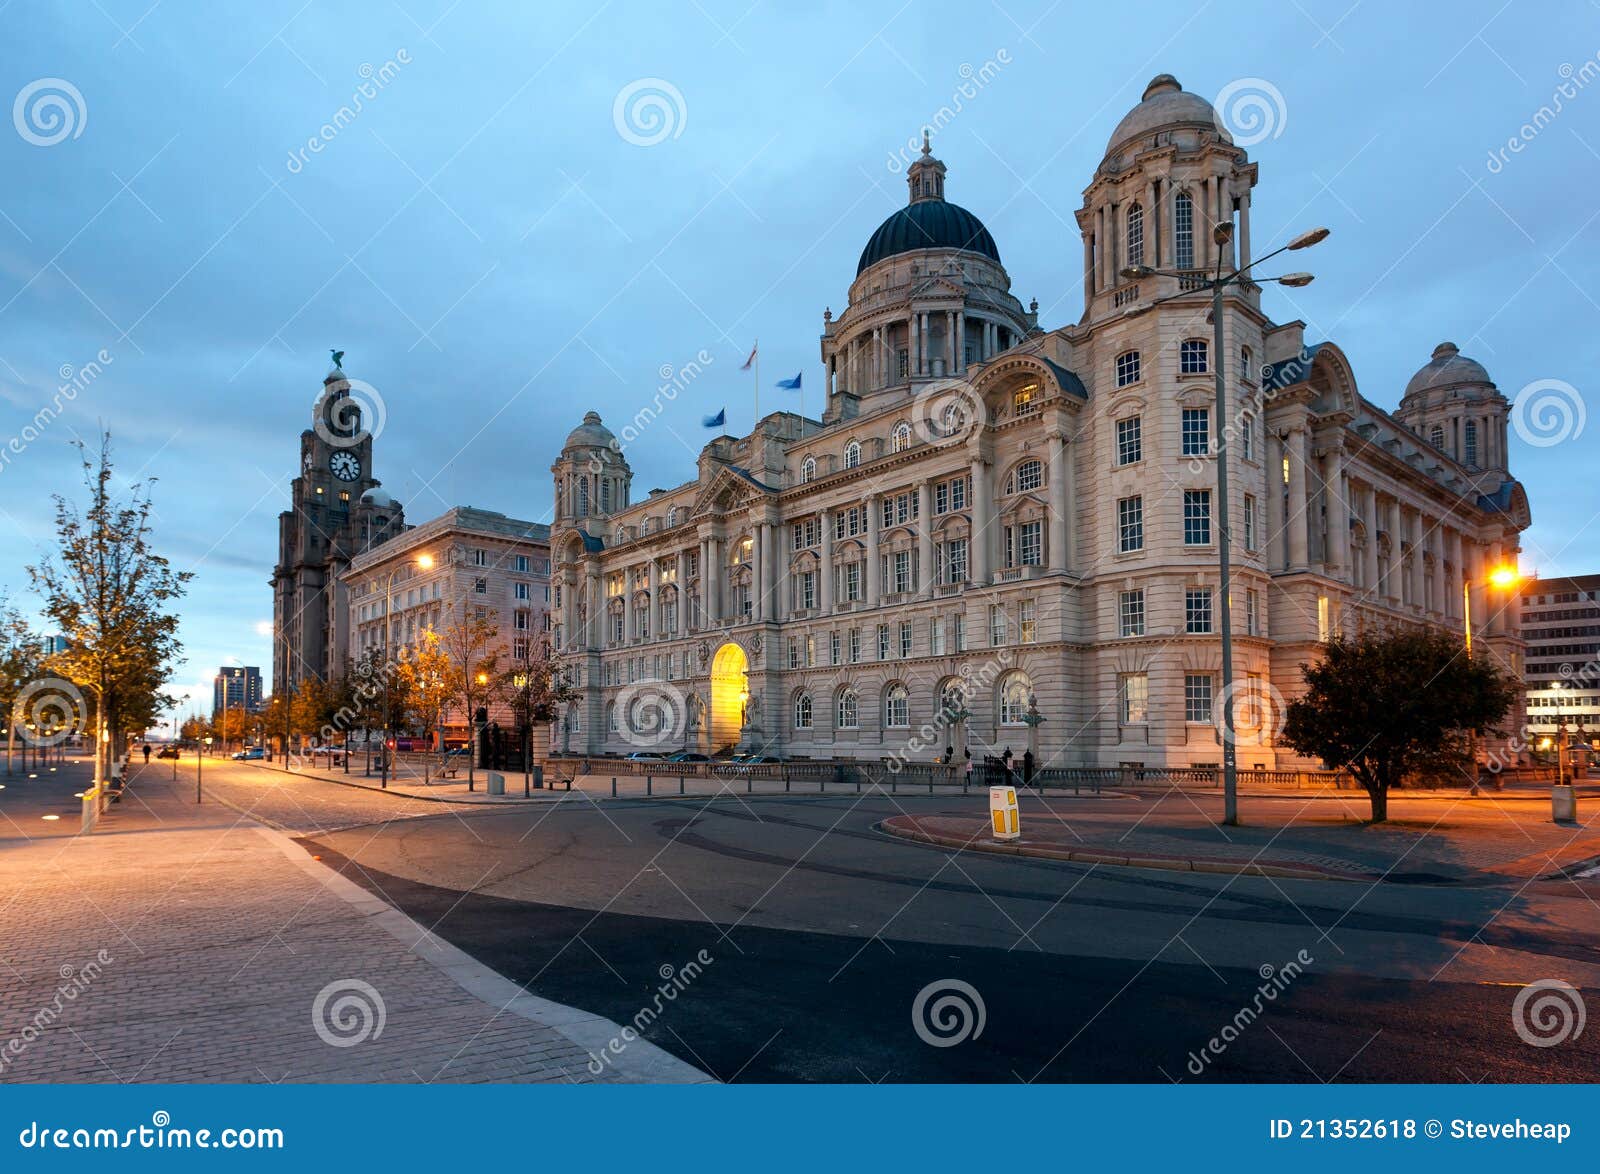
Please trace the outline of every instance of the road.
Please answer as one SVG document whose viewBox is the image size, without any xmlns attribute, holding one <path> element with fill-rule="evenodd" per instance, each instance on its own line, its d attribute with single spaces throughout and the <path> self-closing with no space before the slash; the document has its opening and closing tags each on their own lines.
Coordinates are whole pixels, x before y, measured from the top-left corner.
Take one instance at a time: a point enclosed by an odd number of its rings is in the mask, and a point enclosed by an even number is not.
<svg viewBox="0 0 1600 1174">
<path fill-rule="evenodd" d="M 213 771 L 217 796 L 303 833 L 307 849 L 534 993 L 639 1024 L 645 1037 L 725 1081 L 1591 1081 L 1600 1067 L 1595 1031 L 1547 1048 L 1528 1046 L 1512 1027 L 1513 1000 L 1527 982 L 1557 978 L 1588 990 L 1600 985 L 1594 889 L 1513 882 L 1482 886 L 1401 885 L 1210 876 L 951 853 L 884 837 L 874 826 L 894 813 L 976 810 L 976 800 L 832 797 L 596 802 L 581 795 L 555 806 L 493 810 L 440 806 L 232 766 Z M 931 985 L 921 1034 L 912 1019 L 915 1000 Z M 953 1044 L 925 1022 L 945 1020 Z"/>
</svg>

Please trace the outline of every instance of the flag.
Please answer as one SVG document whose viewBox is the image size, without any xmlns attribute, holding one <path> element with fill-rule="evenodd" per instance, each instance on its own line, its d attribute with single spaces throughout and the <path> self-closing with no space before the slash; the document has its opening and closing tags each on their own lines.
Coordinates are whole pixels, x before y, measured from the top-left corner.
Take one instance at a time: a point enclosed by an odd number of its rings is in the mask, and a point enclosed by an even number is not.
<svg viewBox="0 0 1600 1174">
<path fill-rule="evenodd" d="M 724 408 L 719 410 L 716 414 L 709 416 L 703 417 L 703 426 L 709 428 L 719 428 L 724 427 L 725 423 L 726 410 Z"/>
<path fill-rule="evenodd" d="M 742 371 L 751 369 L 757 358 L 758 344 L 753 346 L 751 351 L 745 362 L 740 369 Z"/>
<path fill-rule="evenodd" d="M 791 379 L 781 380 L 777 382 L 776 387 L 787 390 L 800 390 L 802 385 L 802 373 L 797 373 L 797 375 Z"/>
</svg>

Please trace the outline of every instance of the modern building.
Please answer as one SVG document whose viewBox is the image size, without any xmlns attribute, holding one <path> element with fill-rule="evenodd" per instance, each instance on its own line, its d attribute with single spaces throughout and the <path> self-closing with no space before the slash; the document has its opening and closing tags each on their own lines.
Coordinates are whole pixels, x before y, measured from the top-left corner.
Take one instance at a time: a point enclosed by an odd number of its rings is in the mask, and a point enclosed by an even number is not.
<svg viewBox="0 0 1600 1174">
<path fill-rule="evenodd" d="M 1559 721 L 1564 718 L 1569 734 L 1576 736 L 1580 728 L 1591 737 L 1600 736 L 1600 575 L 1533 579 L 1522 586 L 1521 623 L 1526 646 L 1527 731 L 1536 744 L 1557 734 Z"/>
<path fill-rule="evenodd" d="M 329 371 L 312 413 L 312 426 L 300 434 L 300 474 L 291 481 L 292 507 L 279 516 L 279 555 L 272 582 L 274 597 L 273 693 L 284 696 L 302 679 L 326 680 L 342 671 L 342 657 L 350 639 L 344 623 L 349 611 L 339 576 L 354 557 L 404 530 L 403 510 L 373 474 L 373 434 L 363 425 L 363 402 L 371 390 L 348 379 L 340 368 Z"/>
<path fill-rule="evenodd" d="M 459 660 L 465 655 L 458 636 L 463 618 L 486 619 L 495 632 L 487 642 L 470 646 L 476 659 L 478 647 L 508 669 L 539 655 L 540 644 L 550 632 L 550 527 L 471 507 L 458 507 L 408 530 L 353 560 L 341 578 L 350 613 L 342 625 L 349 634 L 348 655 L 353 663 L 373 654 L 400 659 L 413 655 L 427 630 L 440 634 L 444 651 Z M 444 713 L 442 731 L 446 741 L 461 741 L 467 736 L 468 715 L 458 709 Z M 510 704 L 502 699 L 491 705 L 490 719 L 507 726 L 512 720 Z"/>
<path fill-rule="evenodd" d="M 1221 762 L 1220 610 L 1231 602 L 1242 766 L 1298 765 L 1276 736 L 1284 699 L 1302 690 L 1300 667 L 1331 634 L 1376 625 L 1427 624 L 1474 631 L 1474 649 L 1522 671 L 1515 609 L 1496 599 L 1488 570 L 1516 558 L 1529 504 L 1508 468 L 1507 403 L 1482 366 L 1442 343 L 1404 388 L 1379 393 L 1393 411 L 1361 395 L 1350 359 L 1333 340 L 1307 341 L 1304 322 L 1272 319 L 1253 280 L 1229 287 L 1224 304 L 1224 354 L 1214 354 L 1207 272 L 1241 269 L 1277 243 L 1251 237 L 1258 166 L 1227 136 L 1208 102 L 1162 74 L 1114 129 L 1079 210 L 1084 306 L 1078 321 L 1046 328 L 1013 296 L 999 246 L 980 219 L 946 199 L 946 167 L 927 150 L 908 170 L 909 201 L 868 236 L 842 314 L 823 313 L 821 351 L 828 397 L 820 420 L 785 412 L 765 416 L 750 434 L 712 439 L 684 483 L 635 501 L 624 447 L 591 411 L 554 462 L 553 570 L 558 644 L 575 662 L 581 693 L 558 734 L 572 751 L 762 747 L 790 756 L 933 759 L 946 749 L 1020 753 L 1032 737 L 1045 764 L 1209 766 Z M 1219 595 L 1216 458 L 1230 453 L 1233 599 Z M 1234 413 L 1215 419 L 1215 364 L 1223 362 Z M 1308 255 L 1329 266 L 1354 264 L 1334 243 Z M 1139 265 L 1181 274 L 1125 279 Z"/>
<path fill-rule="evenodd" d="M 225 705 L 231 710 L 257 711 L 262 705 L 262 680 L 259 668 L 254 666 L 222 666 L 214 679 L 213 714 L 219 713 Z"/>
<path fill-rule="evenodd" d="M 72 642 L 66 637 L 57 633 L 44 637 L 42 647 L 44 656 L 54 656 L 65 652 L 72 647 Z"/>
</svg>

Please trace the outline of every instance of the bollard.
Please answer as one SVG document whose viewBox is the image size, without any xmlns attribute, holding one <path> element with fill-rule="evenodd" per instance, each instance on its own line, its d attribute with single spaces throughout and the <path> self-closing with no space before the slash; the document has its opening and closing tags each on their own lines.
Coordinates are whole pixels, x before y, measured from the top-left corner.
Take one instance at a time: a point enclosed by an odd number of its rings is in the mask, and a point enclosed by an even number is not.
<svg viewBox="0 0 1600 1174">
<path fill-rule="evenodd" d="M 486 776 L 486 793 L 491 796 L 505 796 L 505 779 L 504 774 L 497 771 L 487 771 Z"/>
<path fill-rule="evenodd" d="M 679 789 L 680 797 L 686 793 L 685 788 L 685 782 L 686 776 L 679 774 Z"/>
<path fill-rule="evenodd" d="M 646 791 L 647 797 L 651 797 L 653 794 L 653 777 L 647 773 L 646 780 Z"/>
<path fill-rule="evenodd" d="M 611 794 L 613 798 L 617 797 L 617 778 L 613 775 L 611 781 Z"/>
<path fill-rule="evenodd" d="M 1020 822 L 1015 789 L 1009 786 L 990 787 L 990 799 L 992 826 L 994 839 L 1001 841 L 1015 840 L 1020 838 Z"/>
<path fill-rule="evenodd" d="M 1576 823 L 1576 799 L 1574 786 L 1570 784 L 1552 785 L 1552 820 L 1558 823 Z"/>
</svg>

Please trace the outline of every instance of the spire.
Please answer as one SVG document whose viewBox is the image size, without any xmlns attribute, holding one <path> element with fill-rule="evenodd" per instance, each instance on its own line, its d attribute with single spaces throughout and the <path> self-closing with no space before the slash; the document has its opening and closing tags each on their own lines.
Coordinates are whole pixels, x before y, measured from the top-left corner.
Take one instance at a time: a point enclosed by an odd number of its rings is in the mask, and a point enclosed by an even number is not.
<svg viewBox="0 0 1600 1174">
<path fill-rule="evenodd" d="M 945 165 L 932 155 L 929 132 L 925 128 L 921 156 L 908 168 L 907 177 L 909 192 L 909 202 L 913 204 L 928 200 L 944 200 L 944 189 Z"/>
</svg>

